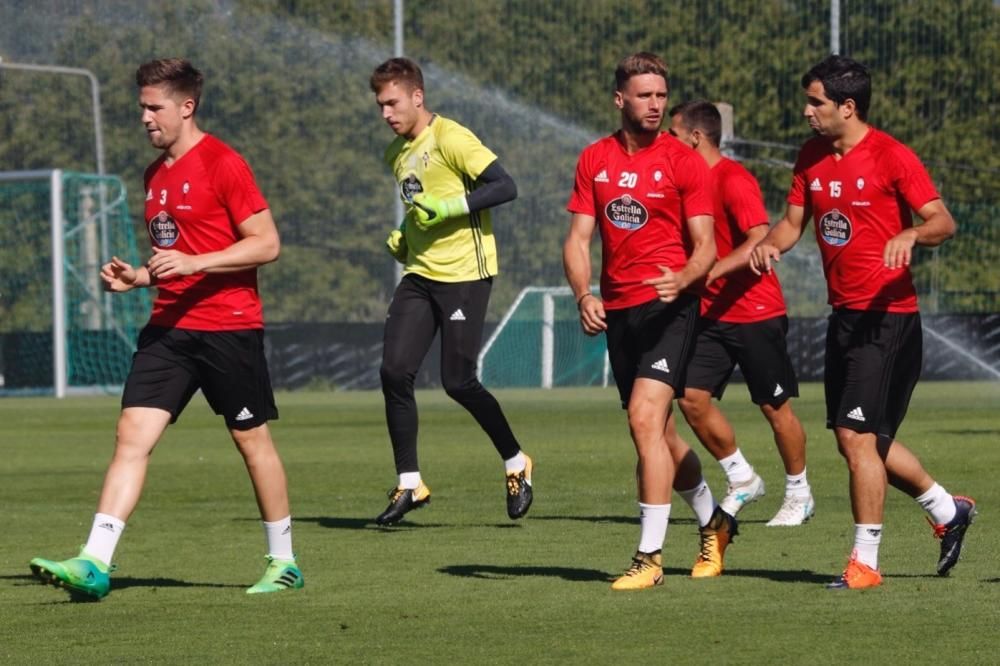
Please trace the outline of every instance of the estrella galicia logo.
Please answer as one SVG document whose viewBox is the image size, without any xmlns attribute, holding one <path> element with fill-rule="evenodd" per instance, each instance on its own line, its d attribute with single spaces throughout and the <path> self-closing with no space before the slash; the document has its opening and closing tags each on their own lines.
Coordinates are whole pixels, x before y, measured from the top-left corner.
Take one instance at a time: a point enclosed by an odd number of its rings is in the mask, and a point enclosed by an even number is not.
<svg viewBox="0 0 1000 666">
<path fill-rule="evenodd" d="M 412 198 L 415 194 L 423 192 L 422 184 L 415 174 L 411 173 L 404 180 L 400 182 L 400 192 L 403 199 L 406 203 L 412 203 Z"/>
<path fill-rule="evenodd" d="M 837 209 L 832 209 L 821 217 L 819 221 L 819 229 L 821 238 L 829 245 L 836 247 L 845 245 L 851 240 L 852 228 L 850 220 Z"/>
<path fill-rule="evenodd" d="M 630 195 L 626 194 L 609 202 L 605 208 L 605 216 L 611 224 L 627 231 L 632 231 L 640 228 L 645 225 L 648 219 L 648 213 L 644 206 Z"/>
<path fill-rule="evenodd" d="M 148 224 L 149 234 L 158 247 L 169 247 L 175 244 L 180 234 L 179 229 L 174 219 L 165 211 L 161 211 L 151 219 Z"/>
</svg>

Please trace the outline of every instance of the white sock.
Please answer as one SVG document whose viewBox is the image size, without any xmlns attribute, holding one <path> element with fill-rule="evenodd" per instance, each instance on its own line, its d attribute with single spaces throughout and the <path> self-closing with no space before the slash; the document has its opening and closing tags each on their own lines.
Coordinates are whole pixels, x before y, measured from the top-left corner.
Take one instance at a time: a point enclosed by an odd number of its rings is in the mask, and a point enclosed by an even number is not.
<svg viewBox="0 0 1000 666">
<path fill-rule="evenodd" d="M 700 527 L 703 527 L 709 523 L 716 506 L 714 498 L 706 482 L 702 479 L 694 488 L 687 490 L 680 490 L 676 491 L 692 509 L 696 516 Z"/>
<path fill-rule="evenodd" d="M 294 560 L 294 554 L 292 548 L 292 536 L 291 517 L 288 516 L 284 518 L 273 522 L 262 521 L 269 554 L 272 558 L 283 560 Z"/>
<path fill-rule="evenodd" d="M 915 499 L 929 514 L 935 524 L 946 524 L 953 520 L 956 514 L 956 509 L 954 497 L 950 494 L 941 486 L 935 482 L 930 489 Z"/>
<path fill-rule="evenodd" d="M 878 569 L 878 551 L 881 539 L 882 529 L 882 524 L 855 524 L 855 533 L 854 558 L 873 569 Z"/>
<path fill-rule="evenodd" d="M 90 556 L 110 566 L 113 555 L 125 526 L 124 522 L 113 516 L 101 513 L 95 513 L 91 531 L 83 550 Z"/>
<path fill-rule="evenodd" d="M 415 472 L 402 473 L 398 475 L 399 479 L 398 486 L 400 488 L 415 490 L 419 487 L 422 481 L 421 476 L 419 471 Z"/>
<path fill-rule="evenodd" d="M 753 469 L 744 457 L 738 447 L 735 453 L 718 461 L 721 467 L 726 475 L 730 485 L 736 485 L 744 483 L 748 481 L 752 478 L 754 473 Z"/>
<path fill-rule="evenodd" d="M 670 504 L 660 505 L 645 504 L 640 502 L 641 535 L 638 550 L 644 553 L 651 553 L 662 550 L 666 535 L 671 506 Z"/>
<path fill-rule="evenodd" d="M 522 471 L 526 468 L 526 460 L 523 452 L 519 451 L 516 455 L 509 459 L 504 460 L 505 470 L 506 474 L 518 473 Z"/>
<path fill-rule="evenodd" d="M 785 492 L 786 496 L 802 498 L 808 498 L 811 494 L 811 489 L 807 479 L 807 473 L 805 467 L 800 474 L 794 475 L 786 474 L 786 488 Z"/>
</svg>

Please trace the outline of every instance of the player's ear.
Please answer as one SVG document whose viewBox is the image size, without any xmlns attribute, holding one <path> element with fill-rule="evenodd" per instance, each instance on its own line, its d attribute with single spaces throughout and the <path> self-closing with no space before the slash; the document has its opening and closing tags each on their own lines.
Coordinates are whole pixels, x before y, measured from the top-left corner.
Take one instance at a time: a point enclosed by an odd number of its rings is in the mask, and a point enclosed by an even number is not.
<svg viewBox="0 0 1000 666">
<path fill-rule="evenodd" d="M 412 99 L 415 107 L 419 108 L 424 106 L 424 93 L 423 89 L 419 88 L 415 88 L 412 93 Z"/>
<path fill-rule="evenodd" d="M 849 98 L 839 105 L 842 117 L 847 119 L 856 115 L 856 103 L 853 98 Z"/>
<path fill-rule="evenodd" d="M 623 108 L 624 104 L 623 94 L 621 90 L 616 90 L 614 95 L 614 99 L 616 107 L 620 110 Z"/>
<path fill-rule="evenodd" d="M 193 116 L 197 105 L 193 98 L 187 98 L 181 103 L 180 108 L 181 114 L 183 119 L 187 119 Z"/>
</svg>

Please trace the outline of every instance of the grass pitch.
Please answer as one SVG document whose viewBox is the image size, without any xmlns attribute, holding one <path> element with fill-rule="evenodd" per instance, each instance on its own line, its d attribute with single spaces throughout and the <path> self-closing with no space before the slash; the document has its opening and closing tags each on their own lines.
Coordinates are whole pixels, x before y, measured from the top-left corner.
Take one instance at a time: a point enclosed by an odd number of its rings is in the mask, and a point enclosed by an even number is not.
<svg viewBox="0 0 1000 666">
<path fill-rule="evenodd" d="M 536 462 L 534 507 L 516 524 L 505 517 L 502 463 L 471 417 L 439 392 L 421 392 L 421 467 L 434 501 L 391 530 L 373 525 L 394 477 L 380 393 L 295 393 L 278 395 L 282 418 L 272 426 L 290 477 L 296 546 L 307 585 L 302 591 L 249 597 L 243 591 L 263 573 L 264 541 L 247 475 L 219 420 L 198 397 L 154 452 L 144 496 L 119 545 L 110 596 L 98 603 L 72 603 L 63 591 L 33 582 L 27 564 L 31 557 L 69 558 L 86 538 L 111 449 L 118 408 L 116 398 L 0 399 L 0 504 L 5 518 L 0 543 L 0 663 L 572 663 L 996 663 L 1000 620 L 996 470 L 1000 469 L 1000 383 L 920 383 L 900 436 L 948 490 L 977 498 L 981 515 L 969 533 L 963 558 L 949 579 L 933 575 L 938 546 L 914 501 L 890 490 L 880 564 L 886 577 L 883 587 L 863 592 L 828 592 L 822 585 L 842 570 L 853 539 L 845 466 L 823 424 L 821 386 L 806 385 L 795 407 L 809 434 L 808 470 L 817 504 L 817 516 L 803 528 L 765 528 L 782 499 L 783 473 L 765 421 L 739 386 L 731 387 L 723 404 L 745 453 L 768 483 L 768 495 L 741 513 L 741 533 L 727 554 L 727 572 L 720 579 L 694 580 L 686 577 L 697 552 L 697 528 L 689 509 L 676 497 L 664 554 L 665 586 L 637 593 L 612 593 L 608 582 L 625 568 L 638 540 L 631 442 L 613 390 L 496 391 L 516 432 Z M 722 471 L 696 446 L 715 495 L 725 492 Z"/>
</svg>

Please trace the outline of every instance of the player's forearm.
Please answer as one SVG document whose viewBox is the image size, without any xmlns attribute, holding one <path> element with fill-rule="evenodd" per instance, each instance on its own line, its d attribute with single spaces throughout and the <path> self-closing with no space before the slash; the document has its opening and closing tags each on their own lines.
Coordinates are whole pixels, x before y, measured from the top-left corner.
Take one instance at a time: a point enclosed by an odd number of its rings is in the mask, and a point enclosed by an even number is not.
<svg viewBox="0 0 1000 666">
<path fill-rule="evenodd" d="M 953 237 L 956 231 L 956 225 L 951 215 L 946 209 L 941 209 L 926 219 L 921 224 L 912 228 L 916 235 L 915 244 L 928 247 L 934 247 Z"/>
<path fill-rule="evenodd" d="M 783 253 L 791 249 L 799 240 L 803 232 L 804 226 L 796 227 L 786 216 L 776 224 L 770 230 L 761 242 L 761 244 L 768 244 L 773 246 Z"/>
<path fill-rule="evenodd" d="M 198 255 L 198 267 L 200 272 L 209 273 L 231 273 L 251 269 L 274 261 L 278 258 L 280 251 L 280 242 L 276 236 L 270 237 L 251 236 L 243 238 L 224 250 Z"/>
<path fill-rule="evenodd" d="M 682 290 L 706 276 L 714 264 L 716 255 L 716 246 L 714 237 L 710 236 L 694 240 L 694 247 L 692 253 L 684 267 L 679 273 Z"/>
<path fill-rule="evenodd" d="M 498 161 L 493 161 L 480 175 L 476 182 L 476 188 L 466 196 L 468 211 L 473 212 L 494 207 L 513 200 L 518 196 L 517 187 L 515 181 L 503 168 Z"/>
<path fill-rule="evenodd" d="M 564 271 L 568 282 L 574 294 L 574 298 L 577 302 L 586 295 L 591 293 L 590 286 L 592 271 L 589 250 L 589 244 L 583 245 L 571 238 L 567 240 L 564 246 Z"/>
<path fill-rule="evenodd" d="M 711 280 L 718 279 L 725 276 L 748 268 L 750 264 L 750 259 L 754 248 L 757 244 L 766 234 L 766 232 L 762 232 L 755 237 L 748 238 L 740 245 L 732 250 L 729 254 L 715 262 L 708 273 Z"/>
</svg>

